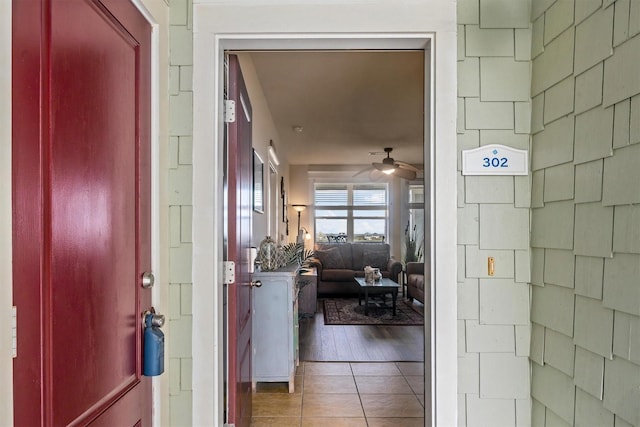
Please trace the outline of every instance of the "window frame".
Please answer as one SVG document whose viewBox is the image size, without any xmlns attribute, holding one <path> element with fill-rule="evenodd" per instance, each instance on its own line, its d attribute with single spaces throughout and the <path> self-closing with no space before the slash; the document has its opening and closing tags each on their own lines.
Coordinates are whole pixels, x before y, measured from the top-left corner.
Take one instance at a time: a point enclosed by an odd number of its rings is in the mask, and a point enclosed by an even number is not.
<svg viewBox="0 0 640 427">
<path fill-rule="evenodd" d="M 425 186 L 423 182 L 412 181 L 407 184 L 405 198 L 406 203 L 405 208 L 406 213 L 405 215 L 406 221 L 404 227 L 404 233 L 402 237 L 402 260 L 406 261 L 406 246 L 407 232 L 414 233 L 414 226 L 415 228 L 415 236 L 418 241 L 422 242 L 422 260 L 425 260 L 426 251 L 425 230 L 424 230 L 426 210 L 425 209 L 425 202 L 424 198 L 425 194 Z M 412 200 L 412 190 L 422 190 L 422 201 Z"/>
<path fill-rule="evenodd" d="M 390 196 L 390 187 L 388 183 L 378 183 L 348 182 L 316 182 L 313 184 L 314 218 L 315 241 L 318 243 L 331 243 L 327 240 L 322 238 L 319 233 L 318 221 L 325 219 L 333 219 L 346 220 L 346 242 L 364 243 L 369 241 L 363 238 L 359 240 L 355 240 L 355 222 L 358 220 L 383 220 L 384 228 L 381 233 L 374 234 L 374 239 L 369 242 L 374 243 L 388 243 L 389 234 L 390 212 L 389 200 Z M 316 192 L 323 187 L 326 189 L 344 187 L 347 197 L 347 205 L 318 205 Z M 368 189 L 366 187 L 384 191 L 384 203 L 376 205 L 354 205 L 354 194 L 356 190 Z M 354 211 L 384 211 L 384 216 L 369 216 L 355 215 Z M 325 216 L 317 214 L 323 210 L 345 211 L 346 215 L 342 216 Z M 382 240 L 375 239 L 376 235 L 382 236 Z"/>
</svg>

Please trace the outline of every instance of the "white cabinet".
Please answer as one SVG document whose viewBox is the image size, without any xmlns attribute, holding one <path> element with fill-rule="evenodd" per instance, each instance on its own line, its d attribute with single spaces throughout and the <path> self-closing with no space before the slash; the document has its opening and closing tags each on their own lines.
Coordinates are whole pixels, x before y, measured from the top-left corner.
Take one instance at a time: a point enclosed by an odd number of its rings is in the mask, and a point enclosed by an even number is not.
<svg viewBox="0 0 640 427">
<path fill-rule="evenodd" d="M 261 281 L 262 287 L 253 287 L 252 342 L 253 386 L 257 382 L 289 382 L 289 393 L 294 392 L 295 369 L 299 362 L 298 345 L 298 291 L 296 283 L 297 275 L 297 266 L 274 271 L 254 273 L 252 277 L 252 281 Z"/>
</svg>

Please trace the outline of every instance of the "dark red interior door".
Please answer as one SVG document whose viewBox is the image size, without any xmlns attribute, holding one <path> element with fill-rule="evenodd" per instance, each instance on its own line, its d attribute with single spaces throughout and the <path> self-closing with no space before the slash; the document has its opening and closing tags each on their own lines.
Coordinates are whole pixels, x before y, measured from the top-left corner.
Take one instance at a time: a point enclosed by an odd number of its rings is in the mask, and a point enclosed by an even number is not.
<svg viewBox="0 0 640 427">
<path fill-rule="evenodd" d="M 228 332 L 227 347 L 227 422 L 238 427 L 249 426 L 251 414 L 251 292 L 248 249 L 251 245 L 252 185 L 252 138 L 250 118 L 252 113 L 251 107 L 237 57 L 230 54 L 228 72 L 228 99 L 235 101 L 236 108 L 235 121 L 227 124 L 227 171 L 226 175 L 228 211 L 227 248 L 227 259 L 235 262 L 235 283 L 227 286 L 227 328 Z"/>
<path fill-rule="evenodd" d="M 14 402 L 15 424 L 19 426 L 87 425 L 124 426 L 151 425 L 151 379 L 142 376 L 142 312 L 151 306 L 151 290 L 140 287 L 141 275 L 151 269 L 150 200 L 150 67 L 151 27 L 129 0 L 17 0 L 13 2 L 13 109 L 14 233 L 14 303 L 18 309 L 18 355 L 14 363 Z"/>
</svg>

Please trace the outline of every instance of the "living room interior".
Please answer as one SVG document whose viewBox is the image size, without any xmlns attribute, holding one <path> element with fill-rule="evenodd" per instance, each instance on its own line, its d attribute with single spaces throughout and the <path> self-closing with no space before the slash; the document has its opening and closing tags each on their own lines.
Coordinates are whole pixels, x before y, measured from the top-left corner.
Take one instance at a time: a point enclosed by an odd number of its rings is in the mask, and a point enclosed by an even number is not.
<svg viewBox="0 0 640 427">
<path fill-rule="evenodd" d="M 260 206 L 253 211 L 252 245 L 259 251 L 267 236 L 280 247 L 296 243 L 301 245 L 314 275 L 314 286 L 305 288 L 305 279 L 298 298 L 299 326 L 299 366 L 294 383 L 258 383 L 258 392 L 290 391 L 301 387 L 305 364 L 318 370 L 317 362 L 335 362 L 342 365 L 357 362 L 373 362 L 374 369 L 393 369 L 386 365 L 400 363 L 413 374 L 415 389 L 410 387 L 411 378 L 398 379 L 424 406 L 424 307 L 430 303 L 424 289 L 424 263 L 429 245 L 424 239 L 425 210 L 424 153 L 424 51 L 397 51 L 273 51 L 237 52 L 253 110 L 252 124 L 254 160 L 262 171 Z M 363 270 L 363 262 L 379 266 L 384 278 L 398 283 L 397 293 L 378 295 L 362 307 L 353 270 Z M 332 273 L 344 277 L 323 278 L 321 256 L 335 249 L 342 251 L 338 266 L 329 266 Z M 373 247 L 387 248 L 382 260 L 364 259 Z M 345 211 L 343 204 L 355 205 Z M 254 417 L 261 406 L 258 399 Z M 384 375 L 377 380 L 392 380 Z"/>
</svg>

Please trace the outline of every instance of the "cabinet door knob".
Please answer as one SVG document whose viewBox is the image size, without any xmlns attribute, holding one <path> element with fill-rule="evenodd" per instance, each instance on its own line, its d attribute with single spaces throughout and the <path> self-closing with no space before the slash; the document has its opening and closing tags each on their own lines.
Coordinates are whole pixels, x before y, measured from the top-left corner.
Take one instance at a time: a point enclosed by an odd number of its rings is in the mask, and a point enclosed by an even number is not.
<svg viewBox="0 0 640 427">
<path fill-rule="evenodd" d="M 258 287 L 258 288 L 262 286 L 262 282 L 259 280 L 255 281 L 251 281 L 251 286 L 254 287 Z"/>
</svg>

